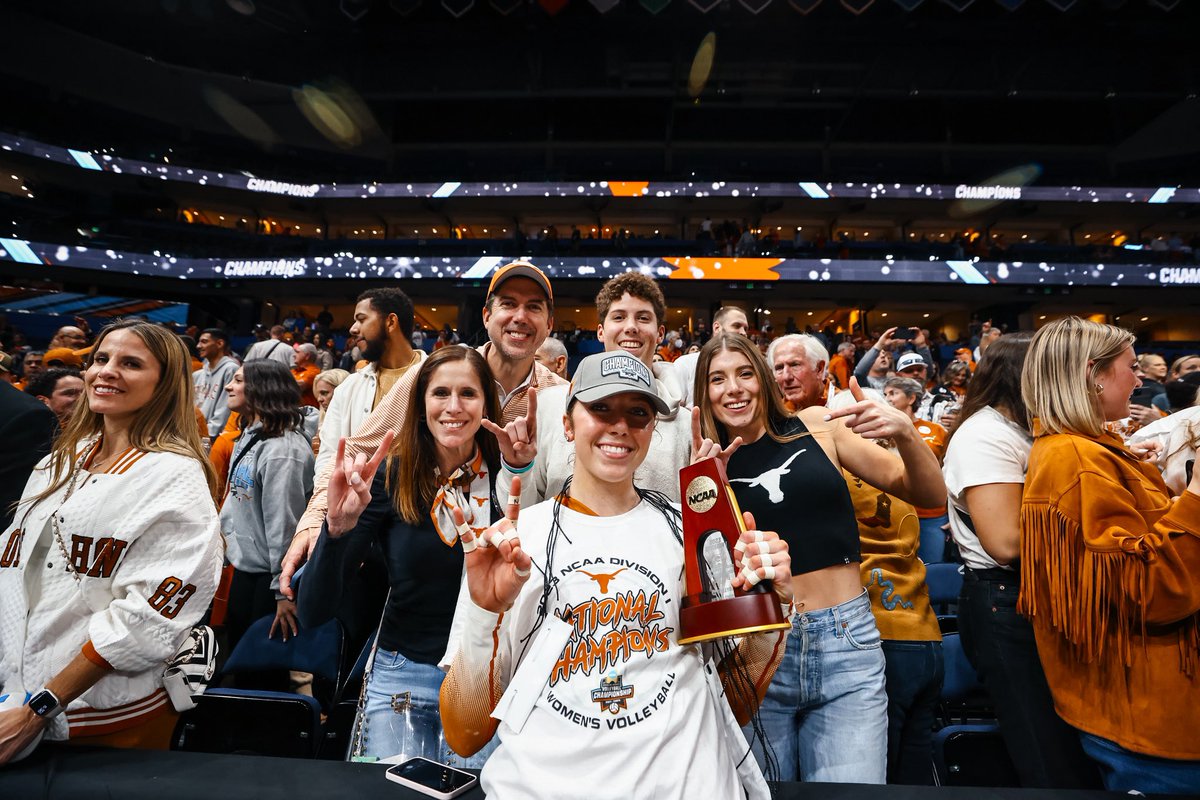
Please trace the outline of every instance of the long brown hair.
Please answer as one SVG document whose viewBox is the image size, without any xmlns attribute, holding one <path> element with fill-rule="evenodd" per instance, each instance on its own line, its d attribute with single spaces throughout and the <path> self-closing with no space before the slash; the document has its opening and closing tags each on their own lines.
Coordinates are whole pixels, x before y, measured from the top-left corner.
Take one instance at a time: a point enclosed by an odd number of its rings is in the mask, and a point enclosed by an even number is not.
<svg viewBox="0 0 1200 800">
<path fill-rule="evenodd" d="M 739 334 L 720 333 L 708 341 L 698 355 L 693 396 L 701 411 L 701 428 L 704 436 L 725 446 L 729 444 L 729 436 L 724 424 L 717 420 L 708 397 L 708 382 L 711 363 L 718 353 L 726 351 L 742 354 L 747 358 L 760 384 L 759 402 L 757 410 L 759 421 L 765 426 L 766 434 L 779 443 L 789 442 L 808 434 L 804 433 L 786 435 L 782 433 L 789 418 L 793 415 L 788 412 L 783 395 L 765 358 L 749 338 Z"/>
<path fill-rule="evenodd" d="M 437 462 L 437 444 L 427 426 L 425 396 L 435 372 L 440 367 L 451 362 L 466 361 L 471 367 L 481 386 L 484 399 L 484 416 L 500 425 L 500 405 L 495 381 L 486 360 L 475 349 L 459 346 L 439 348 L 423 362 L 410 397 L 404 424 L 393 445 L 388 464 L 388 479 L 396 512 L 407 522 L 417 525 L 427 518 L 435 497 L 438 485 L 435 469 Z M 488 470 L 494 475 L 500 467 L 499 447 L 494 437 L 481 426 L 474 437 Z"/>
<path fill-rule="evenodd" d="M 260 423 L 262 438 L 275 438 L 302 427 L 304 417 L 300 410 L 301 396 L 297 382 L 291 371 L 280 362 L 272 359 L 257 359 L 243 364 L 243 387 L 245 406 L 239 417 L 238 426 L 242 431 L 254 423 Z"/>
<path fill-rule="evenodd" d="M 1014 332 L 1002 336 L 989 345 L 968 385 L 955 431 L 973 415 L 985 407 L 991 407 L 1007 416 L 1027 432 L 1031 432 L 1032 426 L 1030 416 L 1021 393 L 1021 377 L 1024 364 L 1033 336 L 1032 332 Z"/>
<path fill-rule="evenodd" d="M 150 400 L 138 411 L 129 432 L 131 446 L 146 452 L 168 452 L 196 459 L 201 465 L 211 493 L 215 499 L 218 486 L 216 474 L 204 451 L 196 419 L 191 371 L 191 357 L 178 335 L 158 325 L 140 320 L 119 320 L 108 325 L 99 334 L 86 365 L 90 369 L 95 353 L 100 350 L 106 337 L 115 331 L 126 330 L 136 335 L 145 345 L 161 368 L 160 379 Z M 52 472 L 48 488 L 28 501 L 29 508 L 58 491 L 66 484 L 82 456 L 81 444 L 103 432 L 104 416 L 92 411 L 86 397 L 74 406 L 73 413 L 55 442 L 47 467 Z"/>
</svg>

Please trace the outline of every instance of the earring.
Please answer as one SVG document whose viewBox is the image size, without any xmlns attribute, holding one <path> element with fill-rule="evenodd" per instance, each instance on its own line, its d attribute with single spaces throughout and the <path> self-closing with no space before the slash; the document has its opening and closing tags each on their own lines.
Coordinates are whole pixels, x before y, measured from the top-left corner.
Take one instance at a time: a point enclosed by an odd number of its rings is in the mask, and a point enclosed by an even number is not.
<svg viewBox="0 0 1200 800">
<path fill-rule="evenodd" d="M 567 442 L 573 442 L 574 438 L 574 436 L 572 432 L 568 432 L 565 434 Z"/>
<path fill-rule="evenodd" d="M 1104 386 L 1099 383 L 1095 383 L 1094 387 L 1097 394 L 1102 394 L 1104 390 Z"/>
</svg>

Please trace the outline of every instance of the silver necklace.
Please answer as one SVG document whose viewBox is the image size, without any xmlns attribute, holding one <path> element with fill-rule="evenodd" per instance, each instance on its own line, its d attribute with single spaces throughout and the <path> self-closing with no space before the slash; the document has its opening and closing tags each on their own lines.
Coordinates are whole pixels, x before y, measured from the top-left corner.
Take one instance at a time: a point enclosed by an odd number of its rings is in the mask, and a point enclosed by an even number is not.
<svg viewBox="0 0 1200 800">
<path fill-rule="evenodd" d="M 99 439 L 92 444 L 84 455 L 78 459 L 74 468 L 68 485 L 66 494 L 58 509 L 51 515 L 51 527 L 67 567 L 77 584 L 81 583 L 81 579 L 77 569 L 73 565 L 70 556 L 60 529 L 59 524 L 62 520 L 58 513 L 72 495 L 75 489 L 77 481 L 85 463 L 89 460 L 96 450 L 99 444 Z"/>
</svg>

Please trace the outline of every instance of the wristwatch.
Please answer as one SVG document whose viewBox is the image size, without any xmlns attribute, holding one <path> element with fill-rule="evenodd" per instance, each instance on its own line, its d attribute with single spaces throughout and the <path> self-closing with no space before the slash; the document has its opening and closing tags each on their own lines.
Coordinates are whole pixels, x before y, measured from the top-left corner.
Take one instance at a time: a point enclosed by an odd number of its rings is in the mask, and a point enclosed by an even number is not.
<svg viewBox="0 0 1200 800">
<path fill-rule="evenodd" d="M 50 720 L 54 718 L 64 710 L 64 707 L 56 696 L 49 689 L 43 689 L 31 697 L 28 705 L 34 714 L 46 720 Z"/>
</svg>

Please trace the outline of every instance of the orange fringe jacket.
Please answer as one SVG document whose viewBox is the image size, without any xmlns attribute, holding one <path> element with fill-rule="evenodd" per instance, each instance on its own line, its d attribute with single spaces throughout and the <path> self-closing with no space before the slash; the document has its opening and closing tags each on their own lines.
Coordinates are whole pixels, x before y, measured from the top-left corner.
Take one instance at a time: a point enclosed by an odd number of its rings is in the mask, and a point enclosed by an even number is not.
<svg viewBox="0 0 1200 800">
<path fill-rule="evenodd" d="M 1200 678 L 1197 674 L 1200 627 L 1200 496 L 1187 492 L 1173 501 L 1155 465 L 1138 461 L 1112 433 L 1096 438 L 1070 434 L 1044 435 L 1037 423 L 1021 509 L 1021 592 L 1018 609 L 1032 621 L 1041 661 L 1059 714 L 1070 725 L 1139 753 L 1174 759 L 1200 760 Z"/>
</svg>

